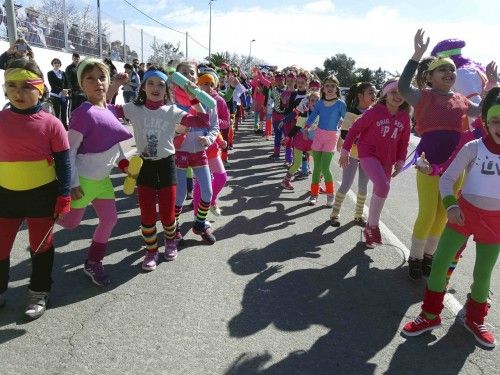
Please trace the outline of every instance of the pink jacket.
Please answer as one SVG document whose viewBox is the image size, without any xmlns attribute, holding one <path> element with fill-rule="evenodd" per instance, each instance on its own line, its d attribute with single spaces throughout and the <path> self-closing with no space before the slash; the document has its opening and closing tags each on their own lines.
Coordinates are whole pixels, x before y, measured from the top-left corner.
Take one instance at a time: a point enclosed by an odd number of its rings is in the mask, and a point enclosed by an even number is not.
<svg viewBox="0 0 500 375">
<path fill-rule="evenodd" d="M 359 138 L 357 145 L 359 158 L 368 157 L 375 157 L 381 162 L 383 166 L 391 167 L 397 162 L 405 162 L 410 134 L 410 115 L 405 111 L 400 111 L 394 115 L 390 114 L 385 104 L 379 103 L 366 111 L 354 122 L 347 135 L 342 147 L 342 155 L 348 155 L 348 154 L 355 140 Z"/>
</svg>

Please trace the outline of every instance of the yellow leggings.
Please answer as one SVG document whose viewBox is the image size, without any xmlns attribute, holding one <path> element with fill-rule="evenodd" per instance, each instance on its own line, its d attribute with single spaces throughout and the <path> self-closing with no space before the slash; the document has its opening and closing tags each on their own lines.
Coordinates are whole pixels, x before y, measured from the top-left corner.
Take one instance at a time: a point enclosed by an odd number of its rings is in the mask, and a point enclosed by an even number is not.
<svg viewBox="0 0 500 375">
<path fill-rule="evenodd" d="M 419 240 L 425 240 L 429 237 L 440 237 L 443 231 L 447 221 L 446 211 L 443 205 L 439 189 L 439 182 L 440 176 L 430 176 L 418 171 L 416 176 L 419 205 L 419 212 L 413 228 L 413 237 Z M 462 174 L 455 184 L 454 188 L 455 194 L 461 188 L 463 181 L 463 176 Z"/>
</svg>

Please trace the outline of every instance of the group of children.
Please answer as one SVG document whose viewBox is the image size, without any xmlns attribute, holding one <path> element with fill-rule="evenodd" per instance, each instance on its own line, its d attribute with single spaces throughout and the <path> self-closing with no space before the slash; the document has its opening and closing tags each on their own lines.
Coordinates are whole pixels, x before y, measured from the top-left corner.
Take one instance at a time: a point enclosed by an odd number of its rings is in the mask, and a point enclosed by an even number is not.
<svg viewBox="0 0 500 375">
<path fill-rule="evenodd" d="M 142 269 L 149 271 L 156 269 L 159 257 L 156 221 L 159 215 L 165 238 L 165 261 L 175 260 L 182 235 L 179 228 L 180 216 L 188 193 L 190 170 L 195 177 L 193 207 L 195 216 L 192 230 L 208 244 L 214 244 L 216 239 L 206 218 L 209 211 L 220 214 L 216 199 L 227 181 L 228 151 L 233 142 L 233 124 L 238 125 L 248 104 L 246 92 L 252 88 L 255 132 L 274 138 L 271 157 L 280 158 L 283 144 L 287 171 L 281 183 L 283 189 L 294 190 L 292 182 L 297 176 L 308 177 L 312 155 L 312 170 L 309 205 L 317 204 L 320 191 L 324 189 L 332 227 L 340 226 L 340 211 L 346 195 L 358 172 L 358 187 L 354 219 L 363 229 L 366 246 L 371 248 L 383 243 L 378 221 L 390 190 L 391 179 L 403 171 L 407 157 L 412 114 L 421 139 L 416 154 L 419 213 L 414 227 L 409 265 L 409 276 L 415 280 L 428 275 L 422 313 L 402 328 L 405 335 L 414 336 L 440 325 L 440 314 L 450 273 L 469 236 L 473 235 L 477 245 L 474 279 L 466 306 L 465 325 L 483 345 L 492 347 L 497 342 L 483 322 L 489 307 L 487 301 L 492 271 L 500 251 L 500 198 L 498 189 L 500 144 L 500 88 L 495 88 L 497 73 L 495 63 L 488 65 L 485 75 L 489 82 L 481 105 L 452 90 L 457 76 L 455 62 L 444 54 L 420 61 L 428 46 L 421 29 L 415 36 L 415 52 L 399 79 L 391 79 L 384 84 L 377 98 L 375 87 L 367 81 L 351 86 L 345 102 L 341 98 L 339 80 L 329 75 L 321 83 L 307 72 L 291 69 L 273 75 L 255 68 L 250 78 L 238 79 L 234 71 L 186 62 L 180 63 L 172 73 L 152 68 L 146 72 L 136 100 L 121 106 L 107 103 L 127 80 L 126 74 L 116 74 L 111 86 L 108 67 L 98 59 L 85 59 L 78 66 L 77 77 L 88 100 L 72 113 L 67 134 L 59 121 L 41 110 L 40 101 L 44 88 L 43 76 L 33 60 L 13 60 L 5 71 L 6 91 L 12 108 L 0 112 L 0 306 L 6 302 L 2 294 L 7 290 L 10 251 L 22 221 L 27 220 L 31 248 L 32 270 L 26 316 L 37 319 L 45 310 L 50 288 L 54 250 L 51 234 L 55 224 L 71 229 L 78 226 L 88 205 L 92 204 L 98 218 L 83 270 L 97 285 L 104 286 L 110 282 L 102 263 L 111 233 L 117 221 L 114 190 L 109 175 L 115 165 L 137 182 L 141 230 L 146 249 Z M 131 167 L 120 146 L 120 142 L 135 137 L 141 168 Z M 339 164 L 342 169 L 342 184 L 335 192 L 331 167 L 334 151 L 340 151 Z M 369 180 L 373 185 L 367 219 L 362 216 Z M 121 119 L 128 119 L 134 128 L 133 136 L 122 124 Z M 418 88 L 410 86 L 416 70 Z M 478 118 L 472 127 L 468 118 Z"/>
<path fill-rule="evenodd" d="M 195 216 L 192 230 L 208 244 L 214 244 L 216 239 L 206 218 L 210 207 L 218 209 L 217 198 L 228 179 L 221 156 L 221 150 L 229 146 L 220 131 L 232 126 L 226 101 L 218 94 L 219 76 L 213 69 L 206 69 L 198 76 L 197 63 L 181 62 L 170 77 L 162 70 L 151 68 L 145 74 L 136 100 L 122 105 L 109 104 L 110 100 L 129 77 L 124 73 L 115 74 L 111 85 L 108 66 L 100 60 L 88 57 L 78 64 L 77 79 L 88 100 L 72 113 L 68 132 L 58 119 L 42 110 L 41 99 L 45 89 L 43 75 L 34 60 L 19 59 L 11 62 L 5 71 L 6 93 L 12 108 L 0 112 L 0 306 L 4 305 L 9 276 L 10 254 L 15 237 L 23 220 L 27 220 L 32 262 L 32 270 L 26 316 L 34 320 L 44 313 L 49 295 L 54 254 L 53 230 L 56 225 L 72 230 L 79 225 L 89 203 L 94 207 L 98 220 L 87 254 L 83 270 L 96 285 L 105 286 L 111 281 L 102 263 L 111 234 L 118 220 L 114 190 L 110 177 L 111 170 L 117 166 L 137 184 L 141 231 L 146 250 L 141 267 L 148 272 L 156 269 L 159 256 L 156 223 L 159 217 L 164 232 L 165 244 L 164 258 L 168 261 L 176 260 L 178 245 L 182 240 L 179 219 L 187 193 L 187 168 L 191 169 L 196 178 L 193 203 Z M 119 143 L 134 137 L 138 156 L 132 166 Z M 245 91 L 235 77 L 228 83 L 231 101 L 234 90 Z M 122 123 L 125 118 L 133 125 L 133 135 Z"/>
</svg>

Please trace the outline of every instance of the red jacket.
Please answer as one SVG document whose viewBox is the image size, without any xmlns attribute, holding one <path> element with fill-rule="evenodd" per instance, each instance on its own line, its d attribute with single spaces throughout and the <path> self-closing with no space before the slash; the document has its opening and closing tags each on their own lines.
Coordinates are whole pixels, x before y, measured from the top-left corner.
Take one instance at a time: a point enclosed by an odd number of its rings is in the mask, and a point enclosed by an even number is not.
<svg viewBox="0 0 500 375">
<path fill-rule="evenodd" d="M 410 134 L 410 115 L 405 111 L 400 111 L 393 115 L 390 114 L 385 104 L 379 103 L 366 111 L 354 122 L 347 135 L 342 147 L 348 154 L 355 140 L 359 138 L 357 145 L 359 158 L 368 157 L 374 157 L 378 159 L 384 167 L 391 167 L 398 161 L 404 161 L 406 157 Z"/>
</svg>

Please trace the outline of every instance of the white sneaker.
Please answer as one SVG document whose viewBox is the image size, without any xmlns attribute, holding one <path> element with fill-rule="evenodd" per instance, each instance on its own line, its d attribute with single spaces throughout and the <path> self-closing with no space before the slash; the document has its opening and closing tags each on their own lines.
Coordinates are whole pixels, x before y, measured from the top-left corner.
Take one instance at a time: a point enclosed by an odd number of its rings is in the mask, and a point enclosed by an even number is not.
<svg viewBox="0 0 500 375">
<path fill-rule="evenodd" d="M 28 302 L 26 307 L 25 314 L 28 318 L 32 319 L 36 319 L 40 317 L 44 313 L 46 309 L 46 305 L 48 301 L 48 292 L 39 292 L 28 290 L 29 295 L 28 296 Z"/>
<path fill-rule="evenodd" d="M 211 212 L 216 216 L 220 216 L 221 214 L 221 209 L 216 205 L 211 205 L 209 208 L 210 212 Z"/>
<path fill-rule="evenodd" d="M 312 206 L 316 205 L 317 201 L 317 197 L 315 196 L 310 196 L 308 203 L 308 205 Z"/>
<path fill-rule="evenodd" d="M 334 202 L 334 195 L 328 195 L 327 197 L 326 206 L 331 208 L 332 206 L 333 208 Z"/>
</svg>

